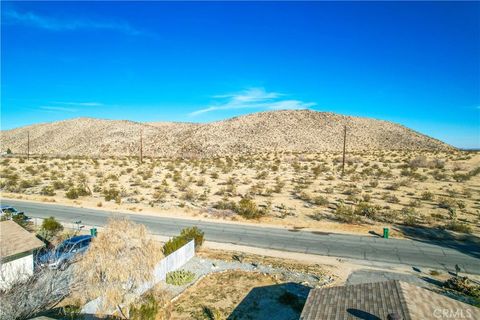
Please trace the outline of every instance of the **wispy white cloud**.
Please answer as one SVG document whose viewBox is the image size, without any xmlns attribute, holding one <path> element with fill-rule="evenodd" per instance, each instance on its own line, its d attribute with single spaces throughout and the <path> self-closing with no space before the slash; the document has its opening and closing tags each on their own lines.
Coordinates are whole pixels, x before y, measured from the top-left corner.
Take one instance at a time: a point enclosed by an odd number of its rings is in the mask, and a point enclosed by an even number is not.
<svg viewBox="0 0 480 320">
<path fill-rule="evenodd" d="M 195 116 L 214 111 L 223 110 L 244 109 L 248 108 L 255 109 L 271 110 L 292 109 L 307 109 L 317 104 L 310 102 L 305 102 L 298 100 L 284 100 L 280 99 L 285 95 L 275 92 L 268 92 L 261 88 L 250 88 L 250 89 L 237 93 L 232 94 L 218 95 L 214 96 L 215 99 L 223 100 L 205 108 L 192 112 L 188 115 Z"/>
<path fill-rule="evenodd" d="M 67 112 L 73 113 L 78 111 L 77 109 L 71 108 L 62 107 L 54 106 L 40 106 L 39 109 L 47 111 Z"/>
<path fill-rule="evenodd" d="M 144 35 L 148 33 L 138 29 L 123 21 L 100 21 L 85 19 L 74 19 L 62 20 L 37 14 L 32 12 L 20 12 L 13 9 L 9 9 L 4 12 L 3 21 L 8 24 L 21 24 L 53 31 L 71 31 L 85 29 L 97 29 L 110 30 L 124 33 L 130 35 Z"/>
<path fill-rule="evenodd" d="M 103 104 L 99 102 L 53 102 L 56 104 L 72 106 L 88 107 L 93 106 L 103 106 Z"/>
<path fill-rule="evenodd" d="M 104 104 L 99 102 L 65 102 L 55 101 L 45 105 L 39 106 L 38 109 L 47 112 L 61 112 L 74 113 L 80 111 L 80 109 L 87 107 L 95 107 L 104 106 Z"/>
</svg>

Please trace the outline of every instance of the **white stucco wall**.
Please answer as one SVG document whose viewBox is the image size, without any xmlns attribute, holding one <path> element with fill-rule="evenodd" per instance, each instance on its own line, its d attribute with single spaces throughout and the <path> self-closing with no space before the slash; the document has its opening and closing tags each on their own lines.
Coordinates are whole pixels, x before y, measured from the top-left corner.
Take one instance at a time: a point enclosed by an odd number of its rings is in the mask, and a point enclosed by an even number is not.
<svg viewBox="0 0 480 320">
<path fill-rule="evenodd" d="M 34 274 L 33 273 L 34 266 L 33 259 L 33 253 L 28 253 L 16 259 L 9 261 L 0 263 L 0 288 L 4 289 L 7 288 L 15 282 L 19 280 L 23 280 Z"/>
</svg>

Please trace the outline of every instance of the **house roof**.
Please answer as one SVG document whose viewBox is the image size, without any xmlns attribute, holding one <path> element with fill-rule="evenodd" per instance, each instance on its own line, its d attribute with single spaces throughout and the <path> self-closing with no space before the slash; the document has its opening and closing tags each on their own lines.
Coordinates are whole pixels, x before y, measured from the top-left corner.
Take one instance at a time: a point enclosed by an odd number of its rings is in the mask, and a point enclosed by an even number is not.
<svg viewBox="0 0 480 320">
<path fill-rule="evenodd" d="M 450 313 L 450 319 L 462 313 L 465 318 L 469 315 L 473 319 L 480 319 L 480 309 L 475 307 L 408 283 L 396 280 L 361 284 L 337 287 L 314 289 L 310 291 L 300 318 L 302 320 L 357 319 L 383 320 L 387 318 L 389 314 L 394 313 L 403 320 L 430 319 Z"/>
<path fill-rule="evenodd" d="M 11 256 L 17 254 L 30 251 L 44 246 L 45 244 L 40 240 L 33 234 L 29 232 L 13 221 L 9 220 L 5 221 L 0 221 L 0 258 L 6 258 Z"/>
</svg>

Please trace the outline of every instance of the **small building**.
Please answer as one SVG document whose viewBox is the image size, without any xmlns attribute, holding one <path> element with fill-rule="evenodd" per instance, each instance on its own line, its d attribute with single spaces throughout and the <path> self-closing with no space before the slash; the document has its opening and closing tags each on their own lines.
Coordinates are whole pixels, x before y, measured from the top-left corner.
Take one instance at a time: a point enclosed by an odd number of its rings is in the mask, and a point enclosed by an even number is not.
<svg viewBox="0 0 480 320">
<path fill-rule="evenodd" d="M 326 288 L 311 289 L 300 317 L 301 320 L 359 319 L 378 320 L 410 320 L 441 319 L 480 319 L 480 309 L 476 307 L 453 299 L 423 288 L 404 282 L 396 280 L 368 283 Z"/>
<path fill-rule="evenodd" d="M 33 274 L 34 270 L 34 251 L 46 245 L 34 235 L 13 221 L 8 220 L 0 222 L 0 289 L 5 289 L 7 288 L 17 281 L 27 278 Z"/>
</svg>

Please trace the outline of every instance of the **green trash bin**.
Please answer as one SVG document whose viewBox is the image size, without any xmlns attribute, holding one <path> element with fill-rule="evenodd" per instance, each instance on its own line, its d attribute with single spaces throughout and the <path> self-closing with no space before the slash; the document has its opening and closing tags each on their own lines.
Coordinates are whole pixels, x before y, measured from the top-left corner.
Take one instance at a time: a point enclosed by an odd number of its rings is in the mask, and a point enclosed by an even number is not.
<svg viewBox="0 0 480 320">
<path fill-rule="evenodd" d="M 95 228 L 91 228 L 90 231 L 90 233 L 92 237 L 96 237 L 97 235 L 97 229 Z"/>
<path fill-rule="evenodd" d="M 389 237 L 389 228 L 385 227 L 383 229 L 383 238 L 388 239 Z"/>
</svg>

